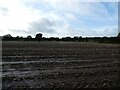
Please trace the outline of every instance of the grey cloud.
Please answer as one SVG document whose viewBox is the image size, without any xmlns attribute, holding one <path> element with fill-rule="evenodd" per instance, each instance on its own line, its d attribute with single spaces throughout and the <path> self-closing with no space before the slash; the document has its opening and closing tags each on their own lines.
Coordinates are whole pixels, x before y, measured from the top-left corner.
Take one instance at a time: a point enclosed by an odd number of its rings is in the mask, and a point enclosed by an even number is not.
<svg viewBox="0 0 120 90">
<path fill-rule="evenodd" d="M 117 36 L 118 30 L 117 28 L 107 28 L 103 31 L 105 35 L 110 36 Z"/>
<path fill-rule="evenodd" d="M 0 7 L 0 13 L 1 13 L 6 16 L 9 11 L 8 9 L 4 7 Z"/>
<path fill-rule="evenodd" d="M 9 29 L 11 28 L 8 29 L 11 35 L 16 36 L 24 36 L 22 37 L 26 36 L 25 37 L 28 35 L 32 35 L 30 31 L 28 31 L 25 29 L 26 30 L 22 29 L 11 29 L 13 28 Z M 8 33 L 7 32 L 7 34 L 8 34 Z"/>
<path fill-rule="evenodd" d="M 55 33 L 55 30 L 53 28 L 54 24 L 55 23 L 45 18 L 42 18 L 42 19 L 32 22 L 28 25 L 30 25 L 29 30 L 34 33 L 38 32 L 45 33 Z"/>
<path fill-rule="evenodd" d="M 27 34 L 28 33 L 29 35 L 29 31 L 17 29 L 8 29 L 11 31 L 15 33 L 23 33 Z"/>
<path fill-rule="evenodd" d="M 116 36 L 118 32 L 117 28 L 102 28 L 97 31 L 97 29 L 81 29 L 77 30 L 79 29 L 72 31 L 71 32 L 72 37 L 73 36 L 77 36 L 90 37 L 95 37 L 108 36 L 108 37 L 111 36 Z"/>
</svg>

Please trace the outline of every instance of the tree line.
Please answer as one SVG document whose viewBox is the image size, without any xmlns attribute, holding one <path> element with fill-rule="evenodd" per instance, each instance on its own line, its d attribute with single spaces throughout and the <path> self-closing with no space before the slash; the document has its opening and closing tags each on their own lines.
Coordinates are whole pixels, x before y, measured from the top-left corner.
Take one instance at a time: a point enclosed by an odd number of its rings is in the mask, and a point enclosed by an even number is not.
<svg viewBox="0 0 120 90">
<path fill-rule="evenodd" d="M 11 37 L 13 36 L 9 34 L 7 34 L 3 36 L 2 35 L 2 40 L 5 41 L 67 41 L 82 42 L 91 42 L 106 43 L 120 43 L 120 33 L 117 33 L 119 34 L 115 37 L 89 37 L 75 36 L 73 38 L 71 37 L 61 37 L 63 38 L 55 37 L 49 37 L 51 38 L 42 37 L 42 35 L 43 34 L 39 33 L 37 34 L 36 34 L 35 38 L 31 38 L 33 37 L 30 35 L 29 35 L 26 37 L 19 36 L 15 37 Z"/>
</svg>

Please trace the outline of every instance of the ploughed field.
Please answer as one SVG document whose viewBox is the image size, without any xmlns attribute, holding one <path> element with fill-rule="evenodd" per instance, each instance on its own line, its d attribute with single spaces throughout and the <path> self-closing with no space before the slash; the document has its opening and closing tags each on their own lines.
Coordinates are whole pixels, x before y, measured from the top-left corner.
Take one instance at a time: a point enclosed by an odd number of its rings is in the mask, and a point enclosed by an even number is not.
<svg viewBox="0 0 120 90">
<path fill-rule="evenodd" d="M 91 88 L 112 87 L 120 87 L 120 79 L 119 75 L 120 71 L 120 58 L 119 54 L 120 46 L 116 44 L 117 45 L 109 44 L 88 43 L 72 42 L 42 42 L 44 41 L 38 42 L 34 42 L 30 41 L 26 42 L 20 41 L 19 42 L 15 41 L 4 41 L 2 45 L 2 87 L 5 88 L 74 88 Z"/>
</svg>

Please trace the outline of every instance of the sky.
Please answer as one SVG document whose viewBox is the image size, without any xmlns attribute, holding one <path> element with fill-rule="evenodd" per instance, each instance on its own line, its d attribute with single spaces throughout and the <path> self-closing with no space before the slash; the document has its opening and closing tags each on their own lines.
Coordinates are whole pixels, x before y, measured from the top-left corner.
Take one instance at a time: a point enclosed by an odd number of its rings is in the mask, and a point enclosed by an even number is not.
<svg viewBox="0 0 120 90">
<path fill-rule="evenodd" d="M 118 0 L 87 0 L 83 2 L 82 0 L 0 0 L 0 36 L 7 35 L 5 34 L 10 34 L 15 37 L 17 36 L 21 36 L 25 37 L 29 35 L 33 36 L 34 38 L 37 33 L 42 33 L 44 38 L 45 37 L 65 37 L 69 36 L 71 37 L 75 36 L 90 37 L 98 37 L 109 36 L 109 37 L 113 36 L 117 36 L 118 32 Z"/>
</svg>

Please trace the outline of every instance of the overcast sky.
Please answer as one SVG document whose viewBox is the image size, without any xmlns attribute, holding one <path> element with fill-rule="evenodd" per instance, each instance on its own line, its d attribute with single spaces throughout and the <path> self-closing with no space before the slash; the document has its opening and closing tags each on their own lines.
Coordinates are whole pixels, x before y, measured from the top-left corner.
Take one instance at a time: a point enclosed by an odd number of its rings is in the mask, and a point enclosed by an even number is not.
<svg viewBox="0 0 120 90">
<path fill-rule="evenodd" d="M 118 32 L 118 0 L 86 0 L 86 2 L 80 2 L 83 0 L 0 0 L 0 35 L 10 34 L 13 36 L 22 36 L 27 37 L 25 36 L 30 35 L 33 37 L 39 32 L 43 33 L 44 38 L 45 37 L 61 37 L 72 36 L 70 37 L 77 36 L 81 36 L 85 37 L 92 36 L 98 37 L 99 36 L 116 36 Z"/>
</svg>

